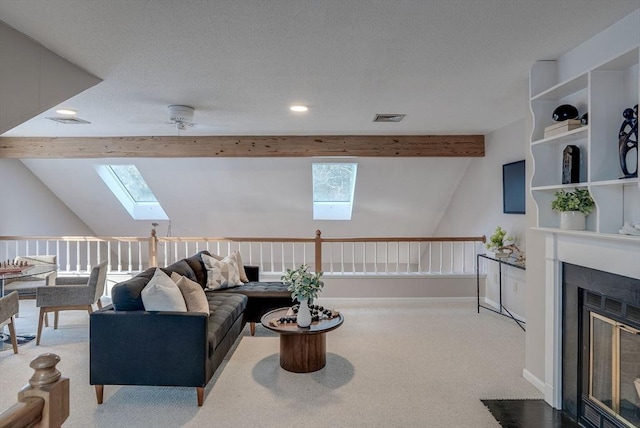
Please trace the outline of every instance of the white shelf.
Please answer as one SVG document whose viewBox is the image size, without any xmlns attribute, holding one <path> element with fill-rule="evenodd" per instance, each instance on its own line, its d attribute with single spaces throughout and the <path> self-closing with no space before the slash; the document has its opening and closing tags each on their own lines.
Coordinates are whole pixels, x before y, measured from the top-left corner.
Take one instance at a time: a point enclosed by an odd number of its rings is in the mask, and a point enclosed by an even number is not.
<svg viewBox="0 0 640 428">
<path fill-rule="evenodd" d="M 639 179 L 637 177 L 635 178 L 629 178 L 614 180 L 593 181 L 589 184 L 592 186 L 612 186 L 631 185 L 639 183 Z"/>
<path fill-rule="evenodd" d="M 588 183 L 584 182 L 582 183 L 573 183 L 556 185 L 540 186 L 536 186 L 531 188 L 532 191 L 542 191 L 566 189 L 572 189 L 580 187 L 585 188 L 583 187 L 588 187 Z"/>
<path fill-rule="evenodd" d="M 533 146 L 541 144 L 570 144 L 572 143 L 588 137 L 588 130 L 590 126 L 586 125 L 564 133 L 551 136 L 550 137 L 535 141 L 531 143 Z"/>
<path fill-rule="evenodd" d="M 588 84 L 588 74 L 585 73 L 560 83 L 543 92 L 532 97 L 530 101 L 545 100 L 559 100 L 574 93 L 587 88 Z"/>
<path fill-rule="evenodd" d="M 617 136 L 623 119 L 622 114 L 625 108 L 633 107 L 640 98 L 640 48 L 637 44 L 634 48 L 606 60 L 576 76 L 557 83 L 557 76 L 561 75 L 558 63 L 553 61 L 542 61 L 532 66 L 530 78 L 531 95 L 530 99 L 533 122 L 531 148 L 534 164 L 531 192 L 537 208 L 538 230 L 580 236 L 598 237 L 607 239 L 640 243 L 640 237 L 616 234 L 625 222 L 640 221 L 640 180 L 636 178 L 618 179 L 623 175 L 619 160 Z M 551 203 L 559 189 L 588 188 L 595 203 L 595 208 L 587 218 L 586 231 L 568 231 L 559 229 L 559 214 L 551 210 Z M 552 111 L 561 104 L 575 105 L 582 116 L 586 111 L 589 115 L 589 125 L 543 139 L 545 127 L 551 124 Z M 579 168 L 579 183 L 562 184 L 563 151 L 567 145 L 575 145 L 580 149 Z M 632 161 L 630 168 L 635 166 Z"/>
</svg>

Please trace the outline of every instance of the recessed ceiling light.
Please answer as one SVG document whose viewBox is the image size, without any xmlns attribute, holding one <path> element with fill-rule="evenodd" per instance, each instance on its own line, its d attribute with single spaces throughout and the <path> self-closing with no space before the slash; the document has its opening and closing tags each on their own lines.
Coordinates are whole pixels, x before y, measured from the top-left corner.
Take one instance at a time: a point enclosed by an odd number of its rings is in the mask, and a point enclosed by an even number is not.
<svg viewBox="0 0 640 428">
<path fill-rule="evenodd" d="M 304 112 L 308 110 L 308 107 L 300 105 L 295 105 L 290 107 L 291 110 L 297 112 Z"/>
<path fill-rule="evenodd" d="M 56 110 L 56 113 L 64 115 L 75 115 L 78 113 L 74 110 L 70 109 L 60 109 Z"/>
</svg>

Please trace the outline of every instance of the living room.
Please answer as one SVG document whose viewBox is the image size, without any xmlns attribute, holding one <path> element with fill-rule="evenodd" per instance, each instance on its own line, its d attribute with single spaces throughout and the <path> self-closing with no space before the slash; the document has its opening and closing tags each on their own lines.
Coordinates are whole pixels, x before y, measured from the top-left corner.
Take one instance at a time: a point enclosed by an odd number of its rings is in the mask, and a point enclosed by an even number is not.
<svg viewBox="0 0 640 428">
<path fill-rule="evenodd" d="M 478 99 L 469 102 L 475 109 L 462 108 L 458 102 L 435 122 L 436 110 L 445 109 L 446 91 L 420 95 L 431 103 L 407 105 L 393 92 L 402 86 L 423 87 L 410 73 L 369 100 L 377 109 L 356 115 L 368 124 L 352 125 L 339 121 L 337 128 L 319 127 L 318 123 L 344 117 L 338 110 L 320 113 L 322 104 L 308 94 L 275 98 L 273 105 L 282 105 L 282 113 L 265 110 L 242 118 L 241 107 L 228 105 L 214 89 L 190 95 L 170 90 L 158 97 L 162 102 L 139 101 L 135 109 L 122 108 L 121 127 L 139 125 L 139 133 L 122 131 L 116 123 L 102 136 L 301 135 L 349 135 L 484 134 L 485 157 L 436 158 L 422 157 L 357 157 L 358 172 L 352 220 L 348 221 L 314 220 L 310 182 L 312 158 L 137 158 L 104 157 L 98 161 L 134 161 L 172 220 L 159 220 L 157 229 L 160 236 L 240 236 L 308 238 L 319 228 L 324 237 L 447 236 L 489 236 L 498 224 L 509 231 L 527 255 L 527 271 L 519 288 L 511 286 L 510 306 L 527 321 L 521 372 L 555 407 L 552 357 L 549 353 L 547 294 L 549 270 L 545 234 L 530 229 L 538 225 L 536 202 L 528 195 L 526 215 L 502 213 L 502 165 L 525 158 L 529 183 L 533 173 L 533 158 L 529 147 L 532 127 L 527 68 L 496 88 L 491 67 L 474 55 L 465 66 L 487 76 L 488 93 L 481 88 L 477 75 L 466 93 L 480 92 Z M 95 174 L 96 159 L 31 157 L 13 158 L 0 149 L 0 178 L 3 188 L 20 189 L 20 203 L 2 198 L 1 203 L 0 236 L 148 236 L 152 221 L 133 220 Z M 618 2 L 614 8 L 590 3 L 580 11 L 570 10 L 573 2 L 561 2 L 560 16 L 539 18 L 556 20 L 555 36 L 546 35 L 546 50 L 539 45 L 528 45 L 529 67 L 537 60 L 584 56 L 575 67 L 577 74 L 612 57 L 606 49 L 600 52 L 587 43 L 580 53 L 580 45 L 623 18 L 633 23 L 638 15 L 638 2 Z M 0 19 L 76 64 L 75 50 L 58 40 L 60 28 L 32 30 L 27 23 L 30 16 L 43 18 L 53 10 L 18 7 L 16 2 L 4 2 Z M 70 130 L 59 124 L 46 125 L 42 134 L 32 128 L 52 114 L 57 106 L 50 106 L 0 138 L 81 137 L 87 132 L 80 125 Z M 116 65 L 124 67 L 125 61 L 79 65 L 105 81 L 59 104 L 78 108 L 78 116 L 99 123 L 89 104 L 91 92 L 109 84 L 109 71 L 117 75 Z M 497 1 L 483 7 L 467 5 L 448 8 L 436 2 L 428 3 L 443 20 L 450 12 L 469 24 L 472 10 L 488 23 L 501 6 Z M 195 125 L 183 131 L 166 124 L 168 104 L 196 104 Z M 394 25 L 413 13 L 423 18 L 428 14 L 416 2 L 402 2 L 404 7 L 375 40 L 394 46 Z M 282 43 L 297 45 L 289 39 L 313 22 L 313 15 L 301 6 L 290 8 L 286 20 L 299 22 Z M 301 81 L 315 81 L 328 68 L 339 68 L 343 74 L 350 59 L 344 53 L 325 68 L 301 54 L 299 58 L 319 68 Z M 176 38 L 173 62 L 188 64 L 191 60 L 188 50 L 189 38 Z M 335 16 L 339 13 L 324 3 L 321 14 L 334 31 L 350 25 Z M 406 123 L 371 123 L 374 113 L 406 113 Z M 455 55 L 449 63 L 452 80 L 439 86 L 452 90 L 469 76 L 456 69 Z M 285 112 L 290 101 L 309 103 L 307 116 Z M 392 72 L 381 63 L 403 63 L 411 52 L 408 48 L 404 55 L 374 61 L 386 73 Z M 625 263 L 617 254 L 623 250 L 595 248 L 604 265 L 609 263 L 608 253 Z M 357 36 L 357 30 L 370 26 L 364 22 L 340 34 L 343 41 Z M 339 10 L 355 20 L 363 8 L 352 5 Z M 248 17 L 251 7 L 229 10 L 230 17 Z M 77 53 L 94 50 L 95 40 L 83 40 Z M 475 278 L 465 278 L 469 286 L 468 304 L 475 297 Z M 563 19 L 586 32 L 569 32 L 558 23 Z M 522 29 L 523 37 L 537 38 L 537 25 Z M 262 53 L 245 48 L 282 74 Z M 636 40 L 615 41 L 614 45 L 636 47 Z M 359 80 L 350 83 L 366 92 L 373 90 Z M 633 31 L 632 25 L 618 23 L 619 31 Z M 257 123 L 250 131 L 233 123 Z M 327 34 L 312 26 L 309 31 L 316 37 Z M 392 6 L 377 3 L 381 16 Z M 373 73 L 361 80 L 374 84 L 376 78 Z M 143 45 L 150 35 L 131 39 Z M 272 19 L 278 8 L 264 10 Z M 191 79 L 193 71 L 177 68 Z M 252 23 L 266 31 L 264 21 Z M 133 8 L 132 15 L 150 12 Z M 627 276 L 637 277 L 633 271 L 622 269 Z M 318 46 L 299 42 L 305 49 Z M 5 352 L 0 361 L 4 365 L 8 357 Z M 445 71 L 428 69 L 440 76 Z M 224 83 L 230 76 L 217 76 Z M 446 293 L 428 296 L 446 298 Z M 187 15 L 195 20 L 195 9 Z M 353 161 L 347 155 L 339 161 Z M 533 11 L 522 5 L 525 14 Z M 247 93 L 261 94 L 257 88 Z M 480 104 L 496 106 L 488 110 Z M 277 115 L 287 116 L 278 123 Z M 384 279 L 393 287 L 395 280 Z M 59 16 L 62 22 L 72 18 Z M 507 57 L 493 62 L 507 62 Z"/>
</svg>

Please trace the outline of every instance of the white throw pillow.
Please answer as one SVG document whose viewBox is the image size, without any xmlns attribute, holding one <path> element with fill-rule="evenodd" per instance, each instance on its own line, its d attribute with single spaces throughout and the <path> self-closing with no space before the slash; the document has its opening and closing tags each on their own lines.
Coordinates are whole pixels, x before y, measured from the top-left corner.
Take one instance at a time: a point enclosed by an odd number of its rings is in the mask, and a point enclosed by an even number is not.
<svg viewBox="0 0 640 428">
<path fill-rule="evenodd" d="M 147 285 L 142 289 L 141 296 L 144 307 L 146 311 L 162 311 L 187 312 L 185 301 L 180 290 L 173 280 L 165 273 L 160 269 L 156 268 L 154 275 Z"/>
<path fill-rule="evenodd" d="M 227 257 L 221 260 L 203 254 L 202 257 L 207 273 L 207 288 L 212 290 L 231 287 L 244 284 L 240 281 L 238 267 L 235 258 Z"/>
<path fill-rule="evenodd" d="M 241 282 L 245 283 L 250 282 L 246 274 L 240 252 L 238 251 L 233 251 L 227 258 L 234 259 L 238 267 L 238 271 Z M 223 260 L 223 257 L 216 254 L 213 254 L 210 256 L 217 260 Z"/>
<path fill-rule="evenodd" d="M 188 312 L 201 312 L 210 315 L 208 301 L 203 289 L 197 282 L 193 281 L 188 278 L 173 271 L 171 278 L 176 284 L 180 290 L 184 299 Z"/>
</svg>

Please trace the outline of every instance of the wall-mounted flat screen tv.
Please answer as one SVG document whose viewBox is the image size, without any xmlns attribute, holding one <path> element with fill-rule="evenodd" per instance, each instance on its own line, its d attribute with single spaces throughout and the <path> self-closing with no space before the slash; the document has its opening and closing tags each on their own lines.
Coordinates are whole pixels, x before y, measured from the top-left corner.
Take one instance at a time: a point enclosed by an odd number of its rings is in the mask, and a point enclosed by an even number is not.
<svg viewBox="0 0 640 428">
<path fill-rule="evenodd" d="M 526 194 L 525 185 L 525 160 L 509 163 L 503 165 L 503 213 L 510 214 L 525 214 L 525 199 Z"/>
</svg>

